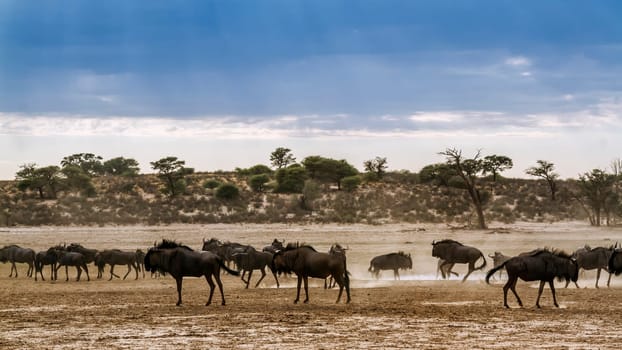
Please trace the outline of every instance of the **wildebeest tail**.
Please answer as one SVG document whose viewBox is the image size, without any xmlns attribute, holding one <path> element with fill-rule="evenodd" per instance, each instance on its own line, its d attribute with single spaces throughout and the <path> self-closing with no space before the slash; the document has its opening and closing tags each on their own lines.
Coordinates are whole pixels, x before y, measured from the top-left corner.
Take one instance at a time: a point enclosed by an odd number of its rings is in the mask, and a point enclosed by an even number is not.
<svg viewBox="0 0 622 350">
<path fill-rule="evenodd" d="M 225 265 L 222 259 L 218 257 L 218 259 L 217 260 L 221 268 L 222 268 L 230 274 L 234 276 L 239 276 L 240 274 L 239 272 L 231 269 Z"/>
<path fill-rule="evenodd" d="M 500 265 L 496 267 L 495 267 L 488 272 L 485 279 L 487 284 L 489 284 L 489 280 L 492 275 L 493 275 L 498 271 L 504 268 L 507 262 L 507 261 Z"/>
<path fill-rule="evenodd" d="M 475 268 L 475 270 L 483 269 L 487 264 L 486 258 L 485 258 L 484 254 L 480 252 L 480 255 L 483 260 L 483 262 L 481 266 Z"/>
</svg>

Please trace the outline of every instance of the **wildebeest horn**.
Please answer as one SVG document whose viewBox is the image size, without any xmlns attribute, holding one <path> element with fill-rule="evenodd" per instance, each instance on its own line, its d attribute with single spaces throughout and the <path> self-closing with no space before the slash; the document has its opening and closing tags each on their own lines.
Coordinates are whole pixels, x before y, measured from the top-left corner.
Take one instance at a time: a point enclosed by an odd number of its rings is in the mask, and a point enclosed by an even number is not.
<svg viewBox="0 0 622 350">
<path fill-rule="evenodd" d="M 435 245 L 436 244 L 435 240 L 432 240 L 434 241 L 430 244 Z"/>
</svg>

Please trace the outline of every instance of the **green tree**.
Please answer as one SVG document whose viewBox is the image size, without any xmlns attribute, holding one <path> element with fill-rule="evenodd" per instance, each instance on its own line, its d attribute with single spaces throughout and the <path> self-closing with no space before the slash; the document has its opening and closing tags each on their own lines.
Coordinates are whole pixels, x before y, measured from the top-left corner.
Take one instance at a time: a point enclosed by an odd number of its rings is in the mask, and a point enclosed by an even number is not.
<svg viewBox="0 0 622 350">
<path fill-rule="evenodd" d="M 303 159 L 302 163 L 309 173 L 309 178 L 325 182 L 330 182 L 335 184 L 340 191 L 341 188 L 341 182 L 343 178 L 356 175 L 358 174 L 358 170 L 351 165 L 345 160 L 338 160 L 317 156 L 310 156 Z"/>
<path fill-rule="evenodd" d="M 302 190 L 302 194 L 300 198 L 301 209 L 313 211 L 315 206 L 314 203 L 317 199 L 321 197 L 321 192 L 320 185 L 316 181 L 312 180 L 307 180 L 304 182 L 304 186 Z"/>
<path fill-rule="evenodd" d="M 154 170 L 158 171 L 158 177 L 164 181 L 165 185 L 164 192 L 172 197 L 184 192 L 186 187 L 185 177 L 194 172 L 193 168 L 184 167 L 185 161 L 177 159 L 177 157 L 169 156 L 154 162 L 149 162 Z"/>
<path fill-rule="evenodd" d="M 103 174 L 102 156 L 97 156 L 91 153 L 79 153 L 68 156 L 64 157 L 61 163 L 61 167 L 74 166 L 79 167 L 83 173 L 90 177 L 91 177 Z"/>
<path fill-rule="evenodd" d="M 422 183 L 431 183 L 437 186 L 449 186 L 450 180 L 457 175 L 456 171 L 450 166 L 446 163 L 439 163 L 435 164 L 431 164 L 423 167 L 419 172 L 419 181 Z"/>
<path fill-rule="evenodd" d="M 361 178 L 357 175 L 352 176 L 344 177 L 342 180 L 343 189 L 348 192 L 353 192 L 358 188 L 361 183 Z"/>
<path fill-rule="evenodd" d="M 136 160 L 129 158 L 120 157 L 116 157 L 108 160 L 103 163 L 103 173 L 108 175 L 119 176 L 134 176 L 138 175 L 139 171 L 139 164 Z"/>
<path fill-rule="evenodd" d="M 30 164 L 25 164 L 21 166 L 21 170 L 16 173 L 16 180 L 18 180 L 17 188 L 23 191 L 29 189 L 37 191 L 41 199 L 45 199 L 45 193 L 47 190 L 49 198 L 56 198 L 57 189 L 61 182 L 60 169 L 58 166 L 50 166 L 38 168 L 34 162 Z"/>
<path fill-rule="evenodd" d="M 373 159 L 364 161 L 364 168 L 367 173 L 373 173 L 378 180 L 382 180 L 387 168 L 388 168 L 387 163 L 387 157 L 376 157 Z"/>
<path fill-rule="evenodd" d="M 445 156 L 447 160 L 447 164 L 456 174 L 462 181 L 464 188 L 468 193 L 477 215 L 478 219 L 478 225 L 480 229 L 486 229 L 487 227 L 483 211 L 483 207 L 486 197 L 480 193 L 478 182 L 478 174 L 483 171 L 483 162 L 480 156 L 480 151 L 472 158 L 464 158 L 462 155 L 462 151 L 454 148 L 447 149 L 443 152 L 438 153 Z"/>
<path fill-rule="evenodd" d="M 537 160 L 538 166 L 534 166 L 527 169 L 525 171 L 526 174 L 542 178 L 546 181 L 549 187 L 551 195 L 551 200 L 554 201 L 556 200 L 557 186 L 556 182 L 560 175 L 554 172 L 554 164 L 550 162 L 543 160 Z"/>
<path fill-rule="evenodd" d="M 253 175 L 249 177 L 248 182 L 249 185 L 253 191 L 258 192 L 263 192 L 265 189 L 265 185 L 270 181 L 270 177 L 266 174 L 259 174 L 257 175 Z"/>
<path fill-rule="evenodd" d="M 215 195 L 217 199 L 231 200 L 237 198 L 239 195 L 239 189 L 234 184 L 226 183 L 219 186 L 216 190 Z"/>
<path fill-rule="evenodd" d="M 275 192 L 284 193 L 301 193 L 304 187 L 305 181 L 308 177 L 307 170 L 303 167 L 297 164 L 294 164 L 284 168 L 277 170 L 276 175 L 277 186 L 276 187 Z"/>
<path fill-rule="evenodd" d="M 614 190 L 614 185 L 617 179 L 613 174 L 609 174 L 602 170 L 594 168 L 591 172 L 587 172 L 579 176 L 579 191 L 575 196 L 587 214 L 591 225 L 596 226 L 601 226 L 601 214 L 614 204 L 613 203 L 617 202 Z"/>
<path fill-rule="evenodd" d="M 93 185 L 91 176 L 84 171 L 81 167 L 77 165 L 67 164 L 60 170 L 65 177 L 64 181 L 65 187 L 72 191 L 77 191 L 88 197 L 93 197 L 96 193 L 94 185 Z"/>
<path fill-rule="evenodd" d="M 513 163 L 512 159 L 506 156 L 492 155 L 488 156 L 484 156 L 482 164 L 483 170 L 482 168 L 483 175 L 492 174 L 493 178 L 493 182 L 496 182 L 498 174 L 513 167 Z"/>
<path fill-rule="evenodd" d="M 263 174 L 271 174 L 273 173 L 272 169 L 265 165 L 261 164 L 258 164 L 246 169 L 238 168 L 235 169 L 238 174 L 242 176 L 249 176 Z"/>
<path fill-rule="evenodd" d="M 285 168 L 291 164 L 295 163 L 295 158 L 292 154 L 290 148 L 279 147 L 271 153 L 270 158 L 271 164 L 278 169 Z"/>
</svg>

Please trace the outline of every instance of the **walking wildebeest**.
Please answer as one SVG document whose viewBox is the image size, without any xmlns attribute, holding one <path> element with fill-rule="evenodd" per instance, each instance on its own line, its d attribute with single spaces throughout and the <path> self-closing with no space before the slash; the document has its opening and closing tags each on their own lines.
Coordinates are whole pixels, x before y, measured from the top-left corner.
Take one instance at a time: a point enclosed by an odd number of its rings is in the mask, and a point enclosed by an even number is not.
<svg viewBox="0 0 622 350">
<path fill-rule="evenodd" d="M 325 253 L 317 252 L 312 246 L 293 244 L 290 243 L 282 250 L 273 255 L 272 266 L 274 271 L 288 273 L 294 272 L 298 276 L 297 285 L 297 294 L 294 303 L 299 302 L 301 284 L 304 280 L 305 296 L 304 303 L 308 303 L 309 299 L 308 290 L 308 277 L 325 279 L 329 276 L 333 277 L 339 286 L 339 293 L 336 302 L 339 302 L 345 286 L 347 297 L 346 303 L 351 302 L 350 291 L 350 283 L 345 259 Z"/>
<path fill-rule="evenodd" d="M 216 280 L 219 288 L 222 300 L 222 305 L 225 305 L 225 301 L 222 284 L 220 277 L 220 269 L 222 268 L 234 276 L 239 276 L 238 272 L 230 269 L 225 265 L 222 258 L 215 254 L 209 251 L 199 252 L 193 250 L 189 247 L 170 240 L 165 239 L 157 246 L 149 249 L 144 259 L 145 269 L 148 271 L 158 271 L 168 273 L 175 278 L 177 287 L 178 296 L 177 307 L 182 304 L 181 294 L 183 278 L 185 276 L 199 277 L 204 276 L 210 287 L 210 293 L 206 306 L 211 304 L 215 286 L 212 277 Z"/>
<path fill-rule="evenodd" d="M 572 256 L 576 261 L 580 269 L 588 270 L 597 269 L 597 275 L 596 277 L 595 288 L 599 288 L 598 283 L 602 269 L 608 271 L 608 262 L 615 248 L 613 245 L 608 248 L 602 247 L 591 248 L 587 246 L 580 248 L 574 252 Z M 607 283 L 607 287 L 610 287 L 611 273 L 610 271 Z M 570 281 L 567 281 L 565 288 L 569 286 Z M 577 281 L 574 281 L 576 287 L 579 288 Z"/>
<path fill-rule="evenodd" d="M 578 266 L 575 260 L 569 255 L 563 252 L 553 250 L 543 249 L 528 255 L 523 254 L 511 258 L 499 266 L 492 269 L 487 273 L 486 278 L 487 284 L 492 275 L 503 268 L 505 268 L 508 275 L 508 280 L 503 288 L 504 294 L 504 307 L 509 308 L 507 301 L 507 290 L 511 289 L 521 307 L 524 306 L 515 289 L 518 277 L 525 281 L 534 281 L 539 280 L 540 284 L 536 302 L 536 306 L 540 308 L 539 302 L 545 283 L 548 282 L 551 290 L 555 307 L 559 307 L 556 298 L 554 283 L 554 278 L 576 281 L 578 277 Z"/>
<path fill-rule="evenodd" d="M 334 243 L 330 248 L 328 252 L 331 255 L 338 256 L 344 259 L 344 262 L 346 259 L 346 252 L 347 248 L 342 247 L 339 243 Z M 335 280 L 334 280 L 331 275 L 324 283 L 324 288 L 327 289 L 333 289 L 336 284 Z"/>
<path fill-rule="evenodd" d="M 86 272 L 87 276 L 87 280 L 90 281 L 90 277 L 88 272 L 87 263 L 87 258 L 83 254 L 76 252 L 72 252 L 61 250 L 57 250 L 58 258 L 58 264 L 55 271 L 57 271 L 63 266 L 65 266 L 66 274 L 66 281 L 68 281 L 68 266 L 75 266 L 77 271 L 77 277 L 76 281 L 79 281 L 81 276 L 82 270 Z"/>
<path fill-rule="evenodd" d="M 410 254 L 406 254 L 400 251 L 396 253 L 391 253 L 374 257 L 370 262 L 370 265 L 368 269 L 377 280 L 381 270 L 393 270 L 394 274 L 394 280 L 400 280 L 399 269 L 412 269 L 412 260 Z"/>
<path fill-rule="evenodd" d="M 622 272 L 622 248 L 618 248 L 613 251 L 613 252 L 609 260 L 608 265 L 608 272 L 613 273 L 617 276 L 621 274 Z"/>
<path fill-rule="evenodd" d="M 109 249 L 98 252 L 98 256 L 96 260 L 98 260 L 98 266 L 106 264 L 110 265 L 110 281 L 114 277 L 121 278 L 114 273 L 114 269 L 115 265 L 125 265 L 129 268 L 127 272 L 122 279 L 126 279 L 133 268 L 135 271 L 135 279 L 138 279 L 138 268 L 136 264 L 136 252 L 128 252 L 122 251 L 118 249 Z"/>
<path fill-rule="evenodd" d="M 37 281 L 37 273 L 39 273 L 43 281 L 45 281 L 43 274 L 43 269 L 44 265 L 50 265 L 50 269 L 51 273 L 50 278 L 52 281 L 57 279 L 56 267 L 58 260 L 58 254 L 55 246 L 44 251 L 38 252 L 35 257 L 35 281 Z"/>
<path fill-rule="evenodd" d="M 233 254 L 233 260 L 238 268 L 238 269 L 243 271 L 241 278 L 246 285 L 245 289 L 248 289 L 252 275 L 253 270 L 260 270 L 261 274 L 262 274 L 260 278 L 256 283 L 255 287 L 256 289 L 266 275 L 265 269 L 267 265 L 271 269 L 271 263 L 273 254 L 268 252 L 260 252 L 254 249 L 253 249 L 243 253 L 237 253 Z M 271 270 L 274 277 L 278 288 L 280 287 L 278 279 L 275 271 Z M 248 272 L 247 280 L 244 280 L 244 274 Z"/>
<path fill-rule="evenodd" d="M 19 246 L 15 245 L 8 245 L 0 249 L 0 262 L 11 262 L 11 269 L 9 277 L 13 277 L 13 272 L 15 272 L 15 276 L 17 279 L 18 275 L 16 263 L 24 263 L 28 264 L 27 276 L 31 278 L 34 271 L 35 251 L 29 248 L 23 248 Z"/>
<path fill-rule="evenodd" d="M 469 275 L 476 270 L 483 269 L 486 265 L 486 260 L 482 252 L 476 248 L 470 246 L 466 246 L 459 242 L 450 239 L 446 239 L 438 242 L 434 241 L 432 243 L 433 247 L 432 252 L 432 256 L 445 260 L 445 262 L 440 265 L 441 270 L 446 265 L 460 263 L 468 263 L 468 271 L 461 282 L 465 282 Z M 475 263 L 481 257 L 483 260 L 482 266 L 475 267 Z"/>
<path fill-rule="evenodd" d="M 493 261 L 493 268 L 495 268 L 501 265 L 512 257 L 508 256 L 507 256 L 501 253 L 501 252 L 496 251 L 495 250 L 494 255 L 488 255 Z M 503 269 L 502 269 L 500 270 L 499 271 L 499 276 L 501 279 Z"/>
<path fill-rule="evenodd" d="M 90 249 L 85 247 L 80 244 L 76 243 L 71 243 L 70 245 L 65 248 L 68 252 L 77 252 L 83 255 L 86 264 L 88 264 L 94 262 L 95 256 L 98 251 L 95 249 Z"/>
</svg>

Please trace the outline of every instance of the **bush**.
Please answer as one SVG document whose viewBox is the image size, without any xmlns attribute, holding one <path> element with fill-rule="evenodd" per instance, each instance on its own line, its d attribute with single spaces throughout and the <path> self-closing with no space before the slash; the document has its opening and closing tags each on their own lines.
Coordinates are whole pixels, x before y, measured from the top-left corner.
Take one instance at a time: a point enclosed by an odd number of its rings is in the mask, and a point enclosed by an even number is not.
<svg viewBox="0 0 622 350">
<path fill-rule="evenodd" d="M 221 199 L 229 200 L 237 198 L 239 195 L 239 189 L 233 184 L 222 184 L 222 185 L 218 187 L 215 194 L 216 198 Z"/>
<path fill-rule="evenodd" d="M 217 188 L 222 185 L 221 184 L 220 182 L 214 179 L 208 179 L 203 183 L 203 187 L 209 189 L 213 189 Z"/>
<path fill-rule="evenodd" d="M 248 179 L 248 183 L 252 190 L 256 192 L 263 192 L 265 189 L 265 184 L 269 182 L 270 180 L 269 176 L 266 174 L 261 174 L 257 175 L 253 175 Z"/>
<path fill-rule="evenodd" d="M 348 192 L 352 192 L 358 188 L 358 187 L 361 183 L 361 178 L 358 176 L 350 176 L 346 177 L 341 180 L 341 184 L 343 189 Z"/>
</svg>

